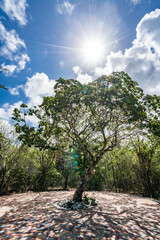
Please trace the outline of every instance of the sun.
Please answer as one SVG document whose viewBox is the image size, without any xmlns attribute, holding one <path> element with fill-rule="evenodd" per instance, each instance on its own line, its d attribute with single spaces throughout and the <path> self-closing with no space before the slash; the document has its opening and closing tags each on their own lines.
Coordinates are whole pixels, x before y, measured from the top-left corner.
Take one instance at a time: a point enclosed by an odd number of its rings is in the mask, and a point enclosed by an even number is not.
<svg viewBox="0 0 160 240">
<path fill-rule="evenodd" d="M 82 44 L 81 49 L 81 56 L 84 61 L 88 64 L 90 65 L 94 64 L 94 65 L 102 61 L 105 55 L 105 46 L 102 40 L 96 37 L 89 37 L 91 38 L 87 38 Z"/>
</svg>

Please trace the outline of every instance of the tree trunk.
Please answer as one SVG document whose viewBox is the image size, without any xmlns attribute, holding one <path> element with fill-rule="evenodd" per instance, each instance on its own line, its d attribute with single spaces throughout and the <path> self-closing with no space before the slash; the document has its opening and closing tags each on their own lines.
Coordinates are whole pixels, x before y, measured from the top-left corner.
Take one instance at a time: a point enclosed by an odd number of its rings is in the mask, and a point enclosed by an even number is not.
<svg viewBox="0 0 160 240">
<path fill-rule="evenodd" d="M 112 163 L 112 167 L 113 179 L 113 187 L 115 187 L 115 191 L 117 192 L 117 186 L 115 174 L 114 167 Z"/>
<path fill-rule="evenodd" d="M 68 177 L 66 177 L 65 180 L 64 186 L 64 190 L 66 190 L 68 185 Z"/>
<path fill-rule="evenodd" d="M 85 185 L 87 182 L 85 176 L 86 175 L 82 176 L 77 188 L 74 194 L 73 199 L 74 201 L 78 202 L 82 201 L 82 199 L 83 193 L 85 189 L 84 190 Z"/>
<path fill-rule="evenodd" d="M 73 201 L 80 202 L 82 201 L 83 194 L 85 190 L 85 186 L 89 179 L 93 176 L 95 172 L 94 168 L 93 168 L 91 169 L 90 169 L 85 173 L 82 175 L 80 181 L 76 190 L 73 197 Z"/>
<path fill-rule="evenodd" d="M 4 169 L 1 171 L 1 176 L 0 189 L 0 195 L 4 195 L 3 194 L 5 191 L 4 187 L 5 183 L 4 185 L 5 182 L 5 178 L 6 172 Z"/>
<path fill-rule="evenodd" d="M 46 184 L 46 178 L 47 176 L 46 171 L 42 171 L 42 191 L 45 191 L 47 189 Z"/>
<path fill-rule="evenodd" d="M 152 181 L 149 173 L 144 173 L 143 178 L 143 185 L 145 189 L 146 196 L 149 197 L 158 198 L 157 194 L 152 183 Z"/>
<path fill-rule="evenodd" d="M 64 190 L 66 190 L 68 185 L 68 181 L 69 175 L 68 173 L 65 177 L 64 188 Z"/>
</svg>

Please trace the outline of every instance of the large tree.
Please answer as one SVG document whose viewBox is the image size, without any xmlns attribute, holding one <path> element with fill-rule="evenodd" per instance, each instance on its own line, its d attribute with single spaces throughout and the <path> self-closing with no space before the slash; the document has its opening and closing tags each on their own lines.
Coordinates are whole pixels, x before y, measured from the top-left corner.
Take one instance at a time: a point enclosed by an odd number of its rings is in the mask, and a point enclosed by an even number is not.
<svg viewBox="0 0 160 240">
<path fill-rule="evenodd" d="M 102 76 L 91 83 L 84 85 L 73 79 L 65 80 L 60 78 L 54 88 L 55 93 L 55 97 L 44 97 L 43 102 L 36 111 L 32 111 L 39 119 L 39 126 L 44 132 L 44 128 L 48 132 L 50 136 L 58 138 L 59 142 L 66 141 L 69 145 L 69 149 L 74 149 L 75 153 L 75 164 L 79 170 L 80 174 L 80 181 L 73 197 L 74 201 L 81 201 L 85 186 L 87 182 L 95 172 L 95 167 L 107 152 L 112 150 L 123 140 L 135 133 L 134 129 L 141 126 L 144 122 L 146 115 L 145 107 L 142 103 L 143 93 L 142 89 L 124 72 L 115 72 L 108 76 Z M 24 131 L 21 131 L 21 137 L 24 138 Z M 28 128 L 26 124 L 24 128 Z M 16 126 L 19 127 L 20 123 Z"/>
</svg>

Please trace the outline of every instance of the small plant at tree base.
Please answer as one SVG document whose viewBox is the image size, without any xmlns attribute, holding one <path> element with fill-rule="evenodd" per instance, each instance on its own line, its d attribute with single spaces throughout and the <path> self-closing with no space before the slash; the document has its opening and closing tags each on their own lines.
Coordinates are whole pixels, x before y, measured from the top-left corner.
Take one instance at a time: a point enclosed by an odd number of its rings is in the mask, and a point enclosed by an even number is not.
<svg viewBox="0 0 160 240">
<path fill-rule="evenodd" d="M 72 200 L 71 200 L 67 202 L 67 208 L 72 208 L 73 204 Z"/>
<path fill-rule="evenodd" d="M 85 195 L 83 199 L 83 200 L 86 205 L 90 205 L 90 198 Z"/>
<path fill-rule="evenodd" d="M 85 194 L 83 200 L 83 201 L 86 205 L 95 206 L 97 205 L 96 200 L 93 198 L 87 197 Z"/>
<path fill-rule="evenodd" d="M 93 206 L 97 206 L 96 200 L 94 198 L 90 198 L 91 200 L 91 204 L 89 205 Z"/>
</svg>

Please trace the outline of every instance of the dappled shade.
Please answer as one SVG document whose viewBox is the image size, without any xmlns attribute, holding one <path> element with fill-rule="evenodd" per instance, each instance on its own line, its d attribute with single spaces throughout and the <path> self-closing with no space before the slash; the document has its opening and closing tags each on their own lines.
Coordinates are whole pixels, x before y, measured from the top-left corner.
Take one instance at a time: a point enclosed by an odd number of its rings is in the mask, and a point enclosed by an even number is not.
<svg viewBox="0 0 160 240">
<path fill-rule="evenodd" d="M 36 239 L 88 239 L 95 238 L 100 239 L 104 238 L 123 239 L 159 239 L 160 233 L 160 221 L 159 223 L 160 208 L 158 203 L 152 200 L 140 198 L 123 194 L 119 194 L 100 192 L 102 193 L 93 192 L 87 193 L 91 196 L 95 196 L 98 201 L 98 206 L 95 207 L 88 210 L 70 211 L 55 208 L 53 203 L 59 200 L 69 198 L 72 196 L 73 192 L 55 192 L 33 193 L 14 195 L 6 197 L 0 197 L 0 202 L 1 206 L 10 206 L 11 210 L 0 218 L 0 238 L 4 239 L 13 238 L 18 239 L 19 237 Z"/>
</svg>

